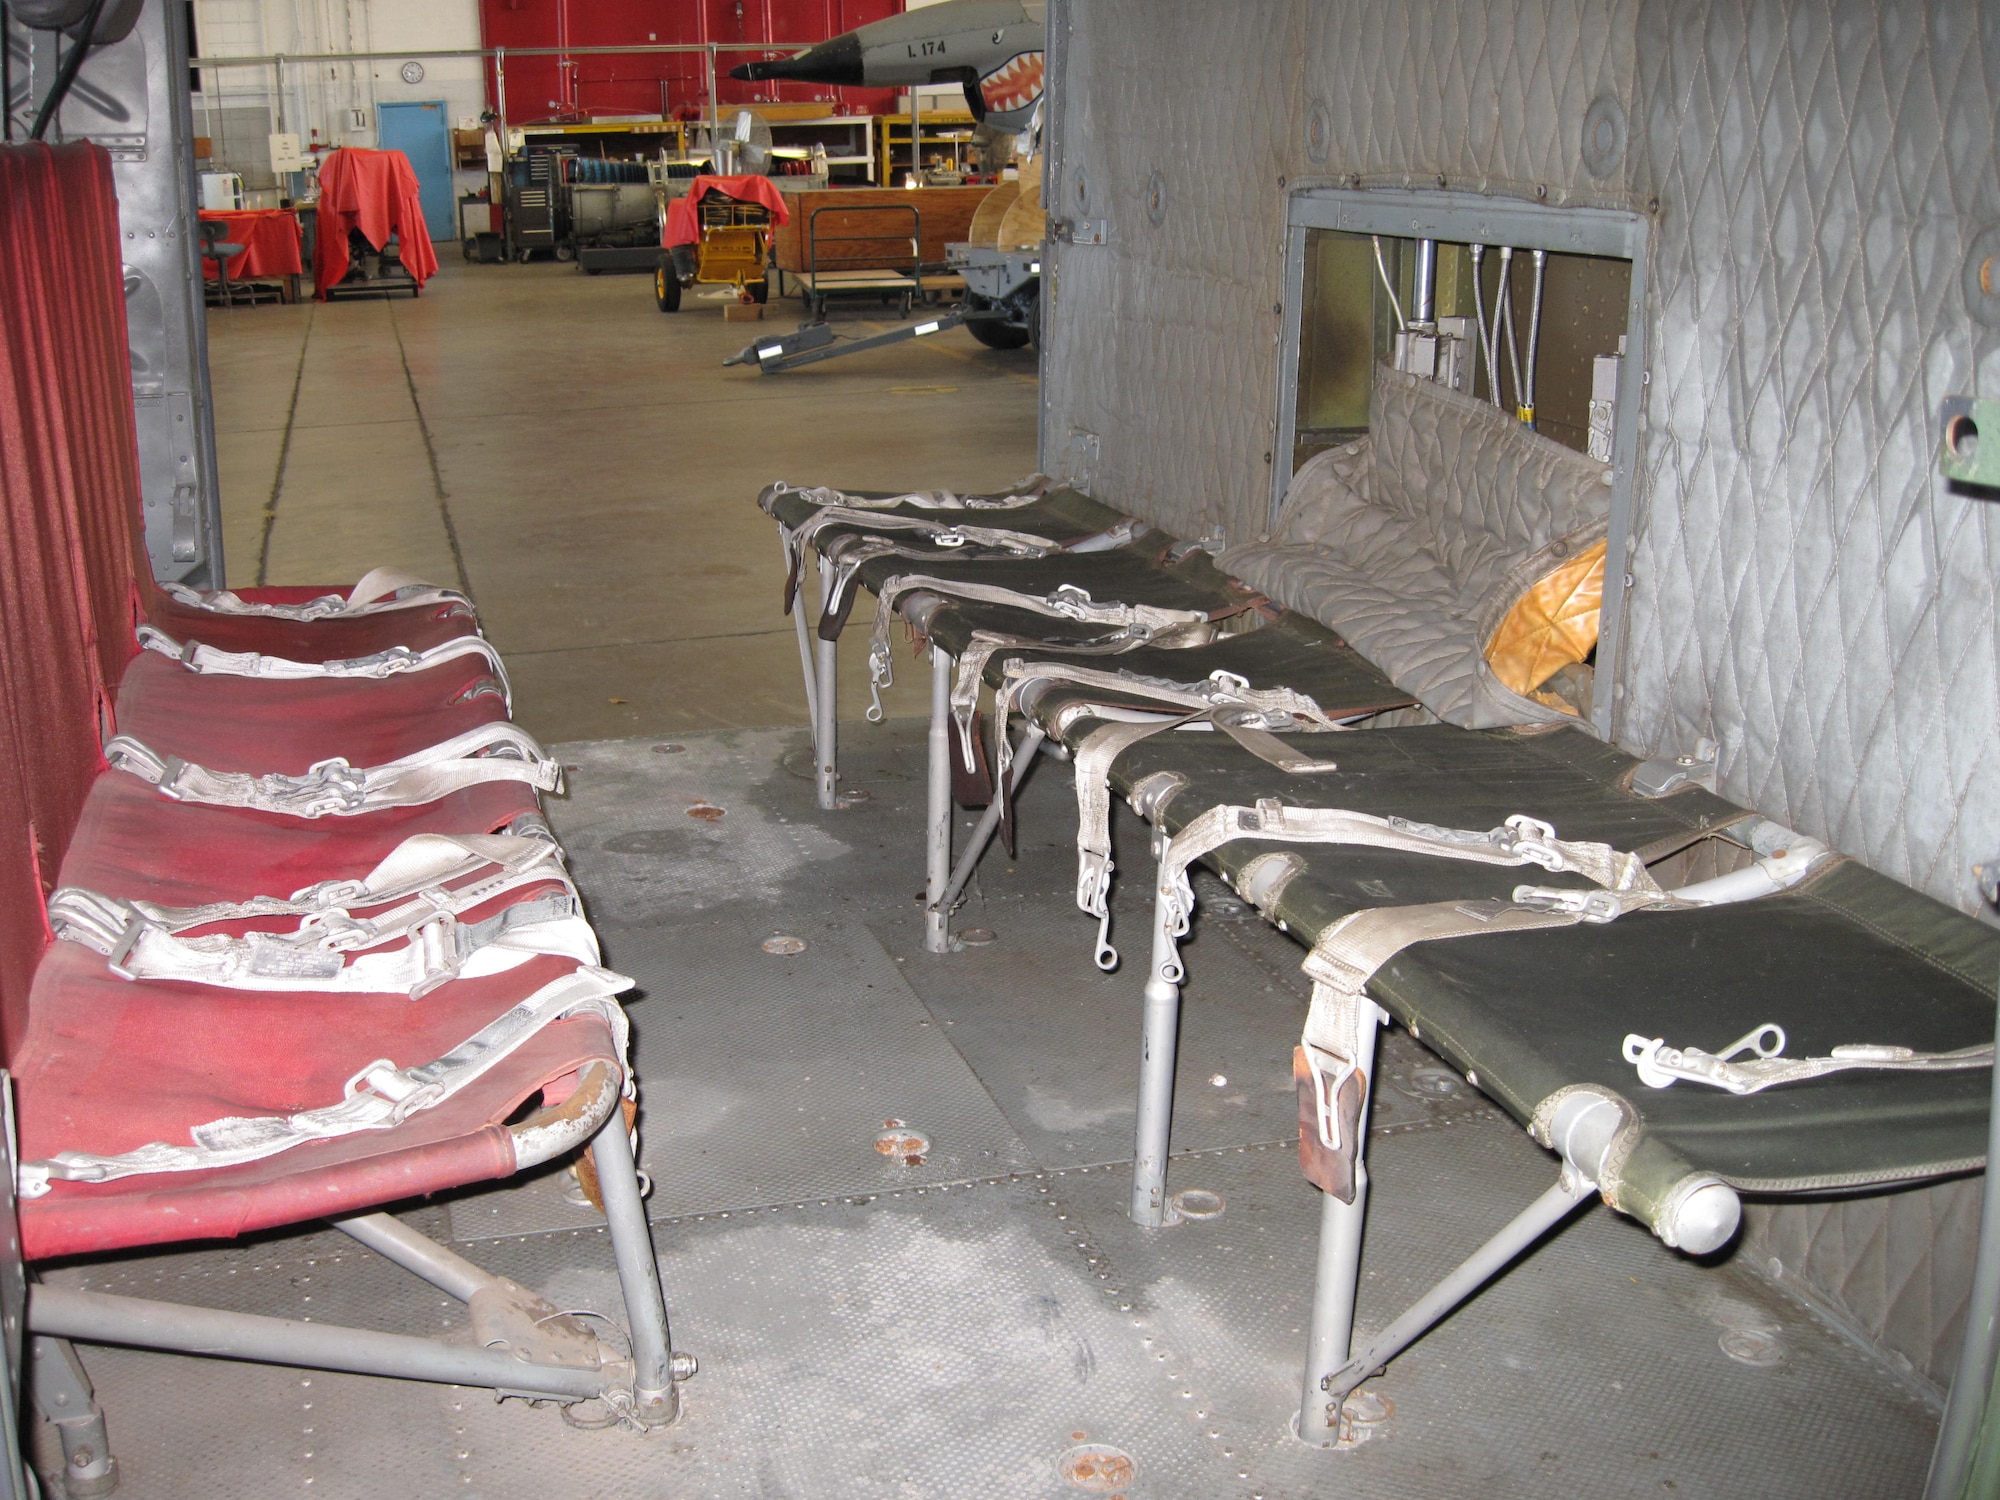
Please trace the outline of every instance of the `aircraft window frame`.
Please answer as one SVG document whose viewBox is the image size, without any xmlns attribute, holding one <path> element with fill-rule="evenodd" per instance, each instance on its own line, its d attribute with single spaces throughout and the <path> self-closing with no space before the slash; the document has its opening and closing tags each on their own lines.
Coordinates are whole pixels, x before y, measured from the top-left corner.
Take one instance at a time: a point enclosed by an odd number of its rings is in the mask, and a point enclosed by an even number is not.
<svg viewBox="0 0 2000 1500">
<path fill-rule="evenodd" d="M 1631 264 L 1625 324 L 1625 357 L 1621 370 L 1611 464 L 1613 476 L 1598 654 L 1598 680 L 1615 684 L 1593 704 L 1592 727 L 1608 741 L 1618 694 L 1616 667 L 1622 645 L 1636 476 L 1639 412 L 1647 376 L 1646 303 L 1652 222 L 1636 211 L 1589 206 L 1557 206 L 1463 192 L 1382 187 L 1352 188 L 1304 187 L 1289 194 L 1284 251 L 1283 316 L 1269 502 L 1270 524 L 1274 525 L 1291 475 L 1289 457 L 1295 450 L 1307 243 L 1313 229 L 1485 245 L 1628 260 Z"/>
</svg>

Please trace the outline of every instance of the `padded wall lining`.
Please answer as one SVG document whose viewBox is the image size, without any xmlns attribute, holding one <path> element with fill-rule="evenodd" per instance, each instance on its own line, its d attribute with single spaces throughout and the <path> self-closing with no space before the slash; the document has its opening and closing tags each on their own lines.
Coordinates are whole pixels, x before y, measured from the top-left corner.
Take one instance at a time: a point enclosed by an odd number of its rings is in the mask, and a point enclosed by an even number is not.
<svg viewBox="0 0 2000 1500">
<path fill-rule="evenodd" d="M 1086 469 L 1095 491 L 1185 537 L 1220 529 L 1236 545 L 1264 532 L 1276 415 L 1285 195 L 1307 183 L 1451 185 L 1558 203 L 1605 203 L 1656 212 L 1649 318 L 1651 384 L 1642 423 L 1628 636 L 1617 670 L 1620 743 L 1646 753 L 1720 741 L 1722 791 L 1947 901 L 1973 909 L 1968 866 L 2000 849 L 2000 651 L 1995 607 L 2000 521 L 1935 478 L 1931 425 L 1939 398 L 2000 380 L 2000 335 L 1970 321 L 1959 286 L 1972 234 L 2000 217 L 1993 142 L 2000 81 L 2000 31 L 1981 37 L 1976 5 L 1880 7 L 1857 0 L 1633 0 L 1610 6 L 1540 0 L 1406 7 L 1383 0 L 1263 0 L 1224 8 L 1184 0 L 1098 0 L 1076 9 L 1056 217 L 1105 217 L 1111 241 L 1053 252 L 1046 461 L 1061 473 Z M 1626 123 L 1623 151 L 1584 163 L 1584 120 L 1597 100 Z M 1146 212 L 1156 173 L 1162 208 Z"/>
<path fill-rule="evenodd" d="M 1913 1372 L 1941 1389 L 1950 1386 L 1961 1344 L 1977 1245 L 1983 1177 L 1961 1178 L 1891 1193 L 1796 1203 L 1747 1203 L 1741 1248 L 1768 1276 L 1829 1306 L 1869 1339 L 1906 1361 Z"/>
<path fill-rule="evenodd" d="M 1721 791 L 1945 900 L 1976 911 L 1969 866 L 2000 850 L 2000 671 L 1996 666 L 1996 588 L 2000 588 L 2000 521 L 1990 503 L 1955 493 L 1936 475 L 1934 418 L 1944 394 L 1993 391 L 2000 376 L 2000 333 L 1969 318 L 1960 283 L 1972 236 L 2000 217 L 1995 155 L 2000 36 L 1974 5 L 1741 5 L 1649 5 L 1642 11 L 1633 146 L 1661 202 L 1652 292 L 1653 374 L 1641 437 L 1643 523 L 1635 543 L 1620 739 L 1646 749 L 1684 746 L 1706 733 L 1722 744 Z"/>
</svg>

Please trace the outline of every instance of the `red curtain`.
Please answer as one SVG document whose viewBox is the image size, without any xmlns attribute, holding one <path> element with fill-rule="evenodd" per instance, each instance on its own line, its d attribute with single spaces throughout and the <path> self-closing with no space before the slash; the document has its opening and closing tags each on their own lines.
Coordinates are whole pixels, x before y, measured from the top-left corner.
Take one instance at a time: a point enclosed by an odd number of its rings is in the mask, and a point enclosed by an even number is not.
<svg viewBox="0 0 2000 1500">
<path fill-rule="evenodd" d="M 48 937 L 42 900 L 73 831 L 91 781 L 102 766 L 100 740 L 123 667 L 132 654 L 133 529 L 137 522 L 138 478 L 117 212 L 108 156 L 94 145 L 0 145 L 0 1052 L 11 1058 L 25 1023 L 28 983 Z"/>
</svg>

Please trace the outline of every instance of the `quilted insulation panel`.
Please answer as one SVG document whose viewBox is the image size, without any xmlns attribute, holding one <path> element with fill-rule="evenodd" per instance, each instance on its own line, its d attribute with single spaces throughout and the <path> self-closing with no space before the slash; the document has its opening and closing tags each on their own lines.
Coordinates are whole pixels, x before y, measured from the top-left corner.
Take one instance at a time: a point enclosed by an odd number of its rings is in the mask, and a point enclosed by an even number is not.
<svg viewBox="0 0 2000 1500">
<path fill-rule="evenodd" d="M 2000 372 L 2000 333 L 1969 317 L 1961 280 L 1974 234 L 2000 218 L 1994 151 L 2000 29 L 1981 31 L 1974 1 L 1889 7 L 1854 1 L 1501 0 L 1422 7 L 1367 0 L 1080 0 L 1072 14 L 1051 214 L 1108 221 L 1108 244 L 1064 245 L 1053 256 L 1044 462 L 1179 534 L 1248 542 L 1264 531 L 1276 426 L 1285 196 L 1307 183 L 1449 185 L 1548 202 L 1631 206 L 1654 213 L 1650 385 L 1642 423 L 1627 645 L 1616 667 L 1619 741 L 1646 753 L 1720 742 L 1722 791 L 1954 904 L 1974 909 L 1969 865 L 2000 852 L 2000 691 L 1995 606 L 2000 520 L 1934 478 L 1931 423 L 1943 394 L 1993 389 Z M 1596 99 L 1615 101 L 1626 124 L 1626 148 L 1600 177 L 1584 166 L 1583 117 Z"/>
<path fill-rule="evenodd" d="M 1943 395 L 1993 392 L 2000 381 L 2000 331 L 1972 319 L 1961 285 L 1973 236 L 2000 217 L 1995 141 L 2000 35 L 1971 0 L 1931 5 L 1660 5 L 1641 12 L 1633 138 L 1636 169 L 1660 199 L 1651 310 L 1655 352 L 1641 438 L 1644 514 L 1635 559 L 1619 738 L 1643 748 L 1679 747 L 1706 733 L 1722 744 L 1721 791 L 1947 901 L 1976 910 L 1970 866 L 2000 853 L 2000 679 L 1995 652 L 2000 515 L 1936 477 L 1933 424 Z"/>
</svg>

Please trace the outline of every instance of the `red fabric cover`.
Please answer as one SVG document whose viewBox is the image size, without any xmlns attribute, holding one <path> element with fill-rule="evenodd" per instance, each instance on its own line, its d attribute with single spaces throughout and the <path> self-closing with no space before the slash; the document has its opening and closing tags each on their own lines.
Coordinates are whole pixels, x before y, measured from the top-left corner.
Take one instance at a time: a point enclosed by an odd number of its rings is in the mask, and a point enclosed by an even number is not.
<svg viewBox="0 0 2000 1500">
<path fill-rule="evenodd" d="M 540 811 L 534 791 L 518 783 L 492 783 L 467 789 L 425 806 L 307 822 L 274 814 L 180 803 L 164 798 L 137 777 L 109 773 L 95 783 L 56 883 L 180 907 L 269 895 L 287 896 L 321 880 L 361 878 L 405 839 L 421 833 L 457 834 L 502 832 L 519 816 Z"/>
<path fill-rule="evenodd" d="M 0 1048 L 10 1053 L 25 1028 L 30 978 L 46 939 L 41 897 L 60 862 L 97 769 L 101 714 L 131 652 L 127 536 L 138 484 L 115 201 L 106 153 L 91 145 L 0 145 Z"/>
<path fill-rule="evenodd" d="M 225 224 L 224 242 L 245 246 L 244 253 L 227 261 L 230 280 L 302 274 L 302 231 L 297 214 L 285 208 L 235 211 L 201 210 L 199 219 Z M 216 280 L 216 261 L 204 257 L 203 270 L 206 278 Z"/>
<path fill-rule="evenodd" d="M 696 208 L 701 198 L 713 193 L 764 206 L 770 210 L 776 223 L 781 225 L 789 223 L 790 211 L 783 194 L 768 177 L 760 175 L 714 176 L 698 176 L 687 195 L 669 201 L 661 244 L 667 248 L 700 242 L 700 223 Z"/>
<path fill-rule="evenodd" d="M 189 1128 L 218 1118 L 291 1112 L 337 1102 L 347 1078 L 381 1056 L 407 1067 L 432 1060 L 574 965 L 563 958 L 539 957 L 506 974 L 451 983 L 415 1002 L 401 996 L 267 994 L 179 984 L 125 982 L 110 974 L 101 957 L 75 943 L 53 946 L 36 979 L 33 1025 L 15 1067 L 22 1159 L 39 1161 L 65 1149 L 115 1154 L 156 1140 L 187 1143 Z M 617 1065 L 610 1035 L 593 1017 L 553 1025 L 471 1089 L 393 1129 L 308 1144 L 260 1162 L 207 1172 L 146 1175 L 104 1185 L 56 1183 L 48 1195 L 20 1203 L 23 1250 L 28 1260 L 244 1232 L 363 1208 L 512 1173 L 514 1156 L 500 1122 L 547 1085 L 598 1059 Z"/>
<path fill-rule="evenodd" d="M 401 263 L 420 287 L 435 273 L 439 264 L 424 221 L 417 176 L 403 152 L 342 148 L 325 156 L 319 172 L 320 194 L 314 258 L 316 297 L 325 301 L 328 289 L 340 282 L 349 270 L 348 231 L 356 227 L 378 251 L 386 246 L 392 234 L 398 239 Z"/>
<path fill-rule="evenodd" d="M 129 668 L 117 704 L 117 728 L 155 750 L 218 771 L 301 774 L 316 762 L 342 755 L 354 766 L 374 766 L 419 751 L 473 728 L 507 719 L 504 699 L 494 690 L 465 695 L 493 680 L 482 657 L 462 657 L 424 671 L 383 679 L 271 680 L 196 674 L 156 652 L 147 652 Z"/>
</svg>

